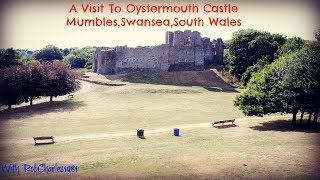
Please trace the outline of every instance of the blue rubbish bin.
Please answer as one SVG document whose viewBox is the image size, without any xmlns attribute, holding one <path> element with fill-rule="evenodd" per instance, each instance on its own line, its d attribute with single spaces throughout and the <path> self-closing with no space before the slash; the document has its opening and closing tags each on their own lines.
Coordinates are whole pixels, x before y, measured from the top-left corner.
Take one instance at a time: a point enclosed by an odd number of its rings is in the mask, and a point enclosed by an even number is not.
<svg viewBox="0 0 320 180">
<path fill-rule="evenodd" d="M 179 136 L 179 129 L 178 128 L 174 128 L 174 136 Z"/>
</svg>

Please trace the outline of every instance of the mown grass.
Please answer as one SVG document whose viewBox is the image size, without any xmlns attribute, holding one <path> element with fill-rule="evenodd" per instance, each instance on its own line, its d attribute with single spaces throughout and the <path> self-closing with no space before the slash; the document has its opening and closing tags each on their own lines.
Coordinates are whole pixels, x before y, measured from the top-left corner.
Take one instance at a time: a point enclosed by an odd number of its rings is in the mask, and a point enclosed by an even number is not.
<svg viewBox="0 0 320 180">
<path fill-rule="evenodd" d="M 61 174 L 31 174 L 11 175 L 12 178 L 22 177 L 37 178 L 117 178 L 124 179 L 133 178 L 160 179 L 192 179 L 196 178 L 221 179 L 239 178 L 246 179 L 265 179 L 269 178 L 288 179 L 319 178 L 319 157 L 318 152 L 320 144 L 318 131 L 308 133 L 296 131 L 284 131 L 276 129 L 268 129 L 267 124 L 271 121 L 284 123 L 288 119 L 275 117 L 249 119 L 241 119 L 242 115 L 233 105 L 232 101 L 237 92 L 230 92 L 210 91 L 210 88 L 160 85 L 136 84 L 126 83 L 126 86 L 115 86 L 93 85 L 92 91 L 77 95 L 72 99 L 45 104 L 36 104 L 32 107 L 20 107 L 12 112 L 0 111 L 1 138 L 0 149 L 1 163 L 45 163 L 49 165 L 56 163 L 63 165 L 74 164 L 79 166 L 79 172 L 71 175 Z M 50 135 L 55 137 L 56 143 L 52 145 L 34 146 L 32 137 Z M 224 128 L 213 128 L 210 123 L 217 120 L 236 118 L 236 126 Z M 135 136 L 136 128 L 145 128 L 145 139 L 140 139 Z M 173 126 L 181 129 L 181 137 L 172 136 Z M 185 93 L 176 94 L 177 90 Z M 149 93 L 154 91 L 166 93 Z"/>
</svg>

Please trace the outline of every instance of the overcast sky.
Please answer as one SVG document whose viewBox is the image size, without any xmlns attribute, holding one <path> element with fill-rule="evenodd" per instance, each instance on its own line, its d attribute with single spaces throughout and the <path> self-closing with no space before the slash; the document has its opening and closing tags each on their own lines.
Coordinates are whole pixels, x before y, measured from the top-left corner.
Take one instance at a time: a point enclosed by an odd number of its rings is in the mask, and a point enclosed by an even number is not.
<svg viewBox="0 0 320 180">
<path fill-rule="evenodd" d="M 216 1 L 209 0 L 205 1 L 175 1 L 175 5 L 183 5 L 185 4 L 194 3 L 199 6 L 201 13 L 181 14 L 144 14 L 138 16 L 126 13 L 125 8 L 127 3 L 158 5 L 174 5 L 168 1 L 165 2 L 148 0 L 142 1 L 126 1 L 121 3 L 118 0 L 90 1 L 94 4 L 103 4 L 106 6 L 110 3 L 120 4 L 123 8 L 123 12 L 119 14 L 112 14 L 105 8 L 105 13 L 89 14 L 84 14 L 80 12 L 76 14 L 67 13 L 74 2 L 69 0 L 63 1 L 52 1 L 22 0 L 18 1 L 12 0 L 7 2 L 1 1 L 1 48 L 29 49 L 33 50 L 40 49 L 47 45 L 52 44 L 61 48 L 68 47 L 99 46 L 112 46 L 121 45 L 136 46 L 155 45 L 164 43 L 165 39 L 165 31 L 182 30 L 190 29 L 201 32 L 203 37 L 229 39 L 232 37 L 232 33 L 238 30 L 250 28 L 281 34 L 289 37 L 298 36 L 310 40 L 314 39 L 313 32 L 317 29 L 320 21 L 317 12 L 319 6 L 311 1 L 298 0 L 294 1 L 250 1 L 240 0 L 228 1 L 226 0 Z M 67 17 L 88 18 L 96 17 L 118 18 L 161 18 L 161 19 L 173 17 L 184 18 L 200 17 L 206 21 L 210 17 L 229 17 L 235 19 L 241 19 L 242 26 L 238 27 L 210 27 L 208 23 L 203 27 L 124 27 L 66 27 L 66 21 Z M 239 7 L 238 13 L 230 14 L 202 13 L 202 6 L 208 3 L 214 5 L 221 5 L 226 3 L 230 3 Z M 82 3 L 89 3 L 85 1 L 76 1 L 76 5 L 80 7 Z"/>
</svg>

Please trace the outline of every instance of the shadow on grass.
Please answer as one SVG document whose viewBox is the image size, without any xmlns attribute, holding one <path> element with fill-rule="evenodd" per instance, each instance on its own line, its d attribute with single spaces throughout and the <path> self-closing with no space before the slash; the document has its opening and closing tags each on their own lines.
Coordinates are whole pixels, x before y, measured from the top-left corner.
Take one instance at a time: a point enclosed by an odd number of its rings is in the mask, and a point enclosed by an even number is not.
<svg viewBox="0 0 320 180">
<path fill-rule="evenodd" d="M 71 100 L 63 100 L 65 101 L 47 102 L 41 103 L 30 106 L 29 105 L 11 109 L 12 110 L 4 110 L 0 111 L 0 121 L 3 120 L 19 119 L 28 118 L 37 115 L 43 115 L 48 113 L 57 112 L 69 112 L 74 111 L 83 106 L 84 106 L 84 102 L 75 102 Z"/>
<path fill-rule="evenodd" d="M 292 121 L 287 120 L 283 120 L 279 119 L 279 120 L 270 121 L 262 123 L 260 123 L 260 125 L 249 127 L 252 129 L 260 131 L 272 131 L 291 132 L 295 132 L 314 133 L 320 133 L 320 127 L 319 123 L 315 125 L 316 124 L 313 124 L 309 125 L 305 123 L 301 125 L 298 124 L 294 126 L 289 123 Z M 296 122 L 299 123 L 299 121 Z"/>
<path fill-rule="evenodd" d="M 108 86 L 124 86 L 127 84 L 116 84 L 112 83 L 114 84 L 111 83 L 107 83 L 95 81 L 82 78 L 81 80 L 84 81 L 95 84 L 99 85 Z"/>
<path fill-rule="evenodd" d="M 232 88 L 227 88 L 213 87 L 202 87 L 209 91 L 214 92 L 222 92 L 233 93 L 237 93 L 238 91 L 236 89 Z"/>
<path fill-rule="evenodd" d="M 223 129 L 227 128 L 238 127 L 237 125 L 233 124 L 227 124 L 229 125 L 224 125 L 214 126 L 212 127 L 219 129 Z"/>
</svg>

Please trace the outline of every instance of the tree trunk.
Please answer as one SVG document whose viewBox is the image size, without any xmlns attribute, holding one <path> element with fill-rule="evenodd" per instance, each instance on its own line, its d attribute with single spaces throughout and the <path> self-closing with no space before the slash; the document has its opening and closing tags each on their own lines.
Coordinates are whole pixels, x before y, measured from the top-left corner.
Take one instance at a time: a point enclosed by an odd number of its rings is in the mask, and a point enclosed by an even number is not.
<svg viewBox="0 0 320 180">
<path fill-rule="evenodd" d="M 308 122 L 307 122 L 309 126 L 311 124 L 312 112 L 309 113 Z"/>
<path fill-rule="evenodd" d="M 317 121 L 319 110 L 318 106 L 315 110 L 314 117 L 314 124 L 317 124 Z"/>
<path fill-rule="evenodd" d="M 33 99 L 34 98 L 30 97 L 30 105 L 33 105 Z"/>
<path fill-rule="evenodd" d="M 53 96 L 50 96 L 50 102 L 53 102 Z"/>
<path fill-rule="evenodd" d="M 8 106 L 8 109 L 12 109 L 12 105 L 10 103 Z"/>
<path fill-rule="evenodd" d="M 301 113 L 300 121 L 300 125 L 302 125 L 304 113 L 304 109 Z"/>
<path fill-rule="evenodd" d="M 293 112 L 292 114 L 293 114 L 292 122 L 291 123 L 292 125 L 296 125 L 296 118 L 297 112 Z"/>
</svg>

